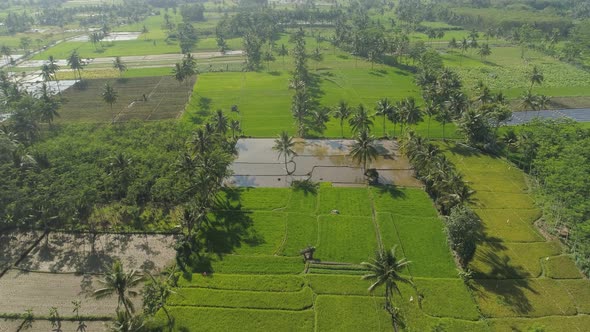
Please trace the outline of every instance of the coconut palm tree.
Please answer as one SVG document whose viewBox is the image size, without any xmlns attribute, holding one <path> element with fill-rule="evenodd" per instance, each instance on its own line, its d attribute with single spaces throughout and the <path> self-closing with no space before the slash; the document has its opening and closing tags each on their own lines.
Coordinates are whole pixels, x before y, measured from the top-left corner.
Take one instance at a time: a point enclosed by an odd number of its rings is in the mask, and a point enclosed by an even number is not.
<svg viewBox="0 0 590 332">
<path fill-rule="evenodd" d="M 55 117 L 59 117 L 59 113 L 57 111 L 59 107 L 59 103 L 50 96 L 47 87 L 46 83 L 44 82 L 41 88 L 41 95 L 39 107 L 39 111 L 40 119 L 45 122 L 51 125 Z"/>
<path fill-rule="evenodd" d="M 485 44 L 482 44 L 478 51 L 478 56 L 479 54 L 483 61 L 487 56 L 491 55 L 491 49 L 487 43 L 483 43 Z"/>
<path fill-rule="evenodd" d="M 375 142 L 375 138 L 369 134 L 367 130 L 364 130 L 359 133 L 355 141 L 352 146 L 349 154 L 352 159 L 363 166 L 363 173 L 365 174 L 367 170 L 367 164 L 372 161 L 376 159 L 378 155 L 377 149 L 374 143 Z"/>
<path fill-rule="evenodd" d="M 345 101 L 341 100 L 336 107 L 333 114 L 336 119 L 339 119 L 341 131 L 341 137 L 344 138 L 343 129 L 343 125 L 344 121 L 350 117 L 352 112 L 352 110 L 350 109 Z"/>
<path fill-rule="evenodd" d="M 428 116 L 427 133 L 427 138 L 429 138 L 430 125 L 432 117 L 435 116 L 439 113 L 440 109 L 439 105 L 431 101 L 428 101 L 425 106 L 424 109 L 424 113 Z"/>
<path fill-rule="evenodd" d="M 394 108 L 394 107 L 387 98 L 381 98 L 377 103 L 375 116 L 382 116 L 383 128 L 383 137 L 387 137 L 386 128 L 386 118 L 393 112 Z"/>
<path fill-rule="evenodd" d="M 197 74 L 197 62 L 193 55 L 189 52 L 190 53 L 185 54 L 184 58 L 183 58 L 181 67 L 185 78 L 189 78 Z"/>
<path fill-rule="evenodd" d="M 297 155 L 293 149 L 296 143 L 293 141 L 293 137 L 288 135 L 287 131 L 282 131 L 278 138 L 274 142 L 273 150 L 277 151 L 279 158 L 283 155 L 285 168 L 287 175 L 291 174 L 287 168 L 288 158 L 292 157 Z"/>
<path fill-rule="evenodd" d="M 43 64 L 41 67 L 41 76 L 42 78 L 45 83 L 49 82 L 53 79 L 53 75 L 51 69 L 48 64 Z"/>
<path fill-rule="evenodd" d="M 402 134 L 403 132 L 404 125 L 408 125 L 408 126 L 417 124 L 418 122 L 422 121 L 422 113 L 420 109 L 416 104 L 414 97 L 409 97 L 402 101 L 400 110 L 401 116 Z"/>
<path fill-rule="evenodd" d="M 282 57 L 283 61 L 283 67 L 285 64 L 285 55 L 286 57 L 289 53 L 288 48 L 284 45 L 286 44 L 281 44 L 281 46 L 278 50 L 277 54 Z"/>
<path fill-rule="evenodd" d="M 124 311 L 117 310 L 116 318 L 108 330 L 111 332 L 138 332 L 142 331 L 144 327 L 144 323 L 142 317 L 138 315 L 133 315 Z"/>
<path fill-rule="evenodd" d="M 184 70 L 182 65 L 180 64 L 182 63 L 176 63 L 174 68 L 173 69 L 172 73 L 174 78 L 179 82 L 179 85 L 183 83 L 186 78 L 185 70 Z"/>
<path fill-rule="evenodd" d="M 59 94 L 61 95 L 60 84 L 59 86 L 59 81 L 57 78 L 57 73 L 60 69 L 60 67 L 55 59 L 53 55 L 50 55 L 48 59 L 48 63 L 47 64 L 50 70 L 52 76 L 55 81 L 58 89 Z"/>
<path fill-rule="evenodd" d="M 435 119 L 442 125 L 442 137 L 444 141 L 445 139 L 445 125 L 453 121 L 453 113 L 450 109 L 446 107 L 442 107 L 439 112 L 435 115 Z"/>
<path fill-rule="evenodd" d="M 530 110 L 534 111 L 538 109 L 539 105 L 538 95 L 533 95 L 530 89 L 528 91 L 524 93 L 521 97 L 522 98 L 521 107 L 525 112 L 525 117 L 526 119 L 527 112 Z"/>
<path fill-rule="evenodd" d="M 73 70 L 78 73 L 79 78 L 80 82 L 82 79 L 81 74 L 81 70 L 83 67 L 81 59 L 76 49 L 68 56 L 67 61 L 67 63 L 69 67 Z"/>
<path fill-rule="evenodd" d="M 529 79 L 531 83 L 529 90 L 533 90 L 532 89 L 535 84 L 540 85 L 542 84 L 544 80 L 544 76 L 540 69 L 536 66 L 533 66 L 532 72 L 531 73 L 529 77 Z"/>
<path fill-rule="evenodd" d="M 236 133 L 240 134 L 241 130 L 240 122 L 237 120 L 231 120 L 229 125 L 232 132 L 232 137 L 235 141 L 236 137 Z"/>
<path fill-rule="evenodd" d="M 371 117 L 365 108 L 361 103 L 357 108 L 357 110 L 352 116 L 349 120 L 349 123 L 354 134 L 356 134 L 364 131 L 368 132 L 373 124 Z"/>
<path fill-rule="evenodd" d="M 215 114 L 213 121 L 215 128 L 215 132 L 223 136 L 226 134 L 229 127 L 229 121 L 227 117 L 223 112 L 221 109 L 218 109 Z"/>
<path fill-rule="evenodd" d="M 125 273 L 125 271 L 121 262 L 117 260 L 112 265 L 103 275 L 103 279 L 99 280 L 103 287 L 95 290 L 93 294 L 96 299 L 101 299 L 115 295 L 117 296 L 118 305 L 116 306 L 118 311 L 122 305 L 125 309 L 125 313 L 129 315 L 135 310 L 131 298 L 137 296 L 138 292 L 132 289 L 138 285 L 144 279 L 139 275 L 135 269 Z"/>
<path fill-rule="evenodd" d="M 363 276 L 362 279 L 373 281 L 368 290 L 372 293 L 381 286 L 385 286 L 385 308 L 391 316 L 393 326 L 395 331 L 398 332 L 398 322 L 397 311 L 393 303 L 393 297 L 394 293 L 402 294 L 397 283 L 402 283 L 414 286 L 411 280 L 401 276 L 401 272 L 411 263 L 405 259 L 399 259 L 396 255 L 396 246 L 388 251 L 382 248 L 377 251 L 375 257 L 369 262 L 363 262 L 360 264 L 369 269 L 369 273 Z"/>
<path fill-rule="evenodd" d="M 127 65 L 122 61 L 121 57 L 117 56 L 113 62 L 113 68 L 114 68 L 119 71 L 120 77 L 121 77 L 123 73 L 127 70 Z"/>
<path fill-rule="evenodd" d="M 104 87 L 102 94 L 103 101 L 110 105 L 111 112 L 113 116 L 112 121 L 113 124 L 115 120 L 115 115 L 113 112 L 113 105 L 118 99 L 118 94 L 110 83 L 107 82 Z"/>
</svg>

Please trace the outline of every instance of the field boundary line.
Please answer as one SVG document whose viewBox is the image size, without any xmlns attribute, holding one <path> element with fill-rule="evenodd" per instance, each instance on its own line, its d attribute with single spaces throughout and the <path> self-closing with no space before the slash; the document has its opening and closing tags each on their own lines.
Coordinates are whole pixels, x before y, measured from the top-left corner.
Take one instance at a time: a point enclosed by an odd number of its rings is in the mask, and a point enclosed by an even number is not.
<svg viewBox="0 0 590 332">
<path fill-rule="evenodd" d="M 7 265 L 9 266 L 1 271 L 0 272 L 0 278 L 1 278 L 10 270 L 14 268 L 17 268 L 18 264 L 24 260 L 30 253 L 35 247 L 37 247 L 43 238 L 46 237 L 49 231 L 45 231 L 39 238 L 34 241 L 17 259 L 14 263 Z"/>
</svg>

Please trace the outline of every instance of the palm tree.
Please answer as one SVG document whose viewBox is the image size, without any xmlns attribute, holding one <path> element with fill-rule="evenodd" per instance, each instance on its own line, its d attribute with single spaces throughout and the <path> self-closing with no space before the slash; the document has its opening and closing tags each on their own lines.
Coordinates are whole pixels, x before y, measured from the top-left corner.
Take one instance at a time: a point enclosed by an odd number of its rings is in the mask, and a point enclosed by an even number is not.
<svg viewBox="0 0 590 332">
<path fill-rule="evenodd" d="M 538 96 L 533 94 L 532 93 L 530 89 L 528 91 L 524 93 L 521 97 L 522 98 L 521 107 L 525 112 L 525 119 L 527 114 L 528 110 L 532 110 L 533 111 L 537 110 L 539 105 Z"/>
<path fill-rule="evenodd" d="M 138 332 L 142 331 L 144 327 L 144 323 L 141 315 L 133 315 L 127 312 L 118 310 L 117 313 L 116 318 L 111 327 L 109 327 L 109 331 L 114 332 Z"/>
<path fill-rule="evenodd" d="M 56 82 L 59 94 L 61 95 L 61 89 L 60 91 L 59 81 L 57 78 L 57 73 L 60 69 L 60 67 L 55 59 L 53 55 L 50 55 L 48 59 L 48 63 L 47 64 L 50 70 L 51 74 Z"/>
<path fill-rule="evenodd" d="M 386 129 L 386 117 L 387 117 L 393 112 L 394 108 L 387 98 L 382 98 L 384 99 L 380 99 L 377 103 L 376 111 L 375 115 L 378 116 L 382 116 L 383 124 L 383 136 L 385 137 L 387 136 Z"/>
<path fill-rule="evenodd" d="M 286 56 L 290 53 L 285 45 L 286 44 L 281 44 L 281 46 L 278 51 L 277 54 L 282 57 L 283 61 L 283 67 L 285 64 L 285 56 Z"/>
<path fill-rule="evenodd" d="M 539 105 L 538 111 L 542 110 L 546 110 L 549 105 L 551 101 L 551 97 L 544 95 L 539 95 L 538 98 L 538 107 Z"/>
<path fill-rule="evenodd" d="M 428 139 L 429 137 L 430 125 L 432 117 L 437 115 L 438 114 L 440 109 L 439 105 L 431 101 L 430 101 L 426 103 L 424 110 L 424 112 L 428 117 L 427 134 Z"/>
<path fill-rule="evenodd" d="M 371 117 L 365 108 L 361 103 L 357 109 L 357 110 L 352 116 L 349 120 L 349 123 L 353 132 L 353 133 L 368 132 L 373 124 Z"/>
<path fill-rule="evenodd" d="M 462 38 L 464 39 L 462 40 L 460 46 L 462 54 L 462 56 L 460 59 L 460 63 L 462 62 L 462 58 L 463 58 L 464 54 L 469 48 L 469 43 L 466 38 Z"/>
<path fill-rule="evenodd" d="M 532 90 L 534 84 L 540 85 L 542 84 L 544 80 L 544 76 L 543 74 L 537 66 L 533 66 L 533 68 L 530 76 L 529 79 L 531 83 L 529 90 Z"/>
<path fill-rule="evenodd" d="M 350 155 L 352 159 L 363 165 L 363 174 L 366 174 L 367 164 L 377 158 L 378 154 L 376 146 L 374 145 L 375 139 L 373 136 L 370 136 L 367 130 L 362 130 L 358 135 L 356 139 L 351 148 Z"/>
<path fill-rule="evenodd" d="M 43 64 L 41 67 L 41 77 L 42 77 L 44 82 L 46 83 L 51 81 L 53 79 L 53 75 L 51 71 L 51 69 L 48 64 Z"/>
<path fill-rule="evenodd" d="M 59 117 L 59 113 L 56 111 L 59 107 L 59 103 L 54 100 L 54 99 L 50 97 L 47 87 L 46 83 L 43 83 L 41 88 L 42 94 L 40 100 L 39 113 L 41 120 L 47 122 L 51 127 L 54 117 Z"/>
<path fill-rule="evenodd" d="M 487 56 L 491 55 L 491 49 L 487 43 L 483 43 L 478 51 L 478 55 L 482 58 L 482 60 L 486 58 Z"/>
<path fill-rule="evenodd" d="M 78 72 L 79 79 L 80 81 L 82 80 L 81 75 L 81 70 L 83 67 L 81 59 L 76 49 L 68 56 L 67 61 L 67 63 L 69 67 L 73 70 Z"/>
<path fill-rule="evenodd" d="M 122 76 L 123 72 L 125 72 L 127 69 L 127 65 L 122 61 L 121 57 L 117 56 L 113 62 L 113 68 L 114 68 L 119 71 L 120 77 Z"/>
<path fill-rule="evenodd" d="M 182 66 L 181 63 L 176 63 L 174 68 L 173 71 L 173 76 L 181 85 L 184 80 L 185 80 L 186 76 Z"/>
<path fill-rule="evenodd" d="M 445 139 L 445 128 L 446 124 L 452 122 L 453 118 L 453 113 L 449 108 L 443 107 L 442 107 L 439 112 L 435 115 L 435 119 L 442 125 L 442 134 L 443 142 Z"/>
<path fill-rule="evenodd" d="M 143 279 L 141 276 L 139 276 L 136 270 L 132 270 L 126 273 L 121 262 L 117 260 L 113 264 L 109 270 L 105 271 L 103 279 L 99 280 L 103 287 L 95 290 L 93 294 L 96 299 L 101 299 L 112 296 L 113 294 L 117 296 L 118 305 L 116 310 L 119 310 L 121 305 L 123 305 L 126 314 L 130 315 L 134 310 L 133 302 L 131 301 L 131 297 L 136 297 L 139 293 L 131 288 L 138 286 Z"/>
<path fill-rule="evenodd" d="M 215 114 L 213 121 L 215 126 L 215 132 L 221 135 L 226 135 L 229 125 L 229 121 L 228 119 L 221 109 L 218 109 Z"/>
<path fill-rule="evenodd" d="M 182 61 L 182 65 L 181 67 L 185 78 L 189 78 L 197 74 L 197 63 L 195 58 L 193 56 L 190 52 L 186 54 L 185 55 Z"/>
<path fill-rule="evenodd" d="M 404 125 L 411 125 L 416 124 L 422 120 L 422 113 L 420 109 L 416 104 L 414 97 L 408 97 L 402 101 L 400 110 L 401 116 L 402 134 L 403 132 Z"/>
<path fill-rule="evenodd" d="M 350 117 L 352 112 L 345 101 L 341 100 L 334 110 L 334 118 L 339 119 L 341 131 L 341 137 L 344 138 L 343 129 L 343 125 L 344 121 Z"/>
<path fill-rule="evenodd" d="M 230 128 L 232 131 L 232 137 L 235 141 L 236 135 L 237 132 L 238 134 L 242 131 L 241 130 L 240 122 L 237 120 L 231 120 L 230 123 Z"/>
<path fill-rule="evenodd" d="M 285 168 L 287 175 L 291 174 L 287 168 L 288 158 L 293 156 L 297 156 L 296 152 L 293 149 L 295 142 L 293 141 L 293 137 L 288 135 L 287 131 L 282 131 L 281 133 L 275 141 L 275 145 L 273 146 L 273 150 L 277 151 L 279 155 L 279 159 L 282 155 L 284 158 L 284 162 Z"/>
<path fill-rule="evenodd" d="M 94 32 L 89 35 L 89 40 L 94 46 L 96 51 L 98 51 L 98 49 L 97 45 L 102 39 L 102 34 L 99 32 Z"/>
<path fill-rule="evenodd" d="M 12 51 L 10 47 L 6 45 L 1 45 L 0 48 L 0 53 L 5 59 L 6 64 L 10 64 L 10 57 L 12 53 Z"/>
<path fill-rule="evenodd" d="M 385 285 L 385 308 L 391 316 L 393 326 L 395 331 L 398 332 L 398 319 L 396 309 L 393 305 L 393 298 L 394 292 L 402 295 L 397 283 L 409 284 L 414 287 L 412 281 L 400 275 L 401 271 L 411 263 L 405 259 L 397 259 L 395 246 L 391 250 L 387 251 L 381 248 L 376 253 L 376 255 L 371 262 L 362 262 L 361 265 L 365 266 L 370 272 L 362 277 L 363 280 L 369 280 L 373 282 L 368 289 L 372 294 L 378 287 Z"/>
<path fill-rule="evenodd" d="M 102 94 L 103 101 L 104 101 L 110 105 L 112 116 L 113 114 L 112 123 L 116 122 L 115 121 L 115 115 L 113 112 L 113 105 L 118 99 L 118 93 L 116 92 L 111 84 L 107 82 L 104 87 Z"/>
</svg>

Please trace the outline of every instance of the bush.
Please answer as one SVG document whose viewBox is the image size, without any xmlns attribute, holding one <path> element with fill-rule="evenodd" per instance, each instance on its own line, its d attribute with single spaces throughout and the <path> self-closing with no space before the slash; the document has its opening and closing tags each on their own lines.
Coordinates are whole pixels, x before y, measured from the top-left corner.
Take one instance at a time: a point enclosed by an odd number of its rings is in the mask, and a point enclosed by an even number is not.
<svg viewBox="0 0 590 332">
<path fill-rule="evenodd" d="M 449 244 L 456 254 L 463 268 L 473 259 L 475 252 L 481 221 L 477 215 L 470 209 L 464 205 L 460 205 L 453 208 L 450 215 L 445 218 L 446 230 Z"/>
</svg>

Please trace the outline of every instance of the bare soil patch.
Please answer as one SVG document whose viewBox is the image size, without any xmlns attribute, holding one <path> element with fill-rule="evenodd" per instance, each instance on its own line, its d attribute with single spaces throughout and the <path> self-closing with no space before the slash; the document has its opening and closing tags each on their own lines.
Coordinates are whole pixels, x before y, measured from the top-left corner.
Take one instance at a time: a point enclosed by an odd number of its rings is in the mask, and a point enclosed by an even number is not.
<svg viewBox="0 0 590 332">
<path fill-rule="evenodd" d="M 18 232 L 9 232 L 0 234 L 0 273 L 14 264 L 34 243 L 38 238 L 42 236 L 43 232 L 36 231 L 28 232 Z"/>
<path fill-rule="evenodd" d="M 40 242 L 17 267 L 24 270 L 31 271 L 81 273 L 101 273 L 116 260 L 120 260 L 126 269 L 134 269 L 154 271 L 160 270 L 175 260 L 175 252 L 174 248 L 175 236 L 171 235 L 112 234 L 98 234 L 100 235 L 61 233 L 49 233 L 47 238 Z"/>
</svg>

